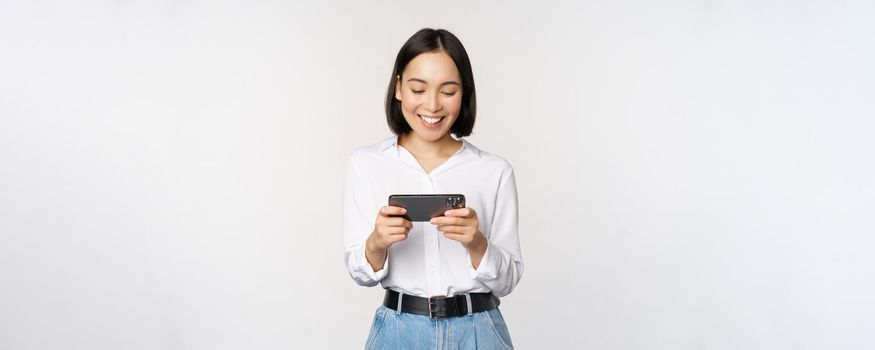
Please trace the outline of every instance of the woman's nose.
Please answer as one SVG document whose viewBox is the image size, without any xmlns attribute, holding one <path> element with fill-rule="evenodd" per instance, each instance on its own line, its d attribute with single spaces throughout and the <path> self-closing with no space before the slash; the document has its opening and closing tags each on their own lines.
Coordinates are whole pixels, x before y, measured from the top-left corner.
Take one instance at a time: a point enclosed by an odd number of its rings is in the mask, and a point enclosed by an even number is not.
<svg viewBox="0 0 875 350">
<path fill-rule="evenodd" d="M 428 108 L 430 112 L 437 112 L 441 107 L 439 99 L 439 93 L 433 93 L 435 94 L 431 94 L 428 100 L 427 107 Z"/>
</svg>

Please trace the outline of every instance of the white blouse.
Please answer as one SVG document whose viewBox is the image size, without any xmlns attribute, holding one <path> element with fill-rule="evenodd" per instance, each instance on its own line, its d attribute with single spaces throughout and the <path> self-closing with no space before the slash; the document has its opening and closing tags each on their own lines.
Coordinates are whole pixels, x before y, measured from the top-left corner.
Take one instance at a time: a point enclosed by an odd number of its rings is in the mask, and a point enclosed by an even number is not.
<svg viewBox="0 0 875 350">
<path fill-rule="evenodd" d="M 519 282 L 524 268 L 518 237 L 518 202 L 513 168 L 505 159 L 479 149 L 464 139 L 462 147 L 444 163 L 427 173 L 404 147 L 397 144 L 397 137 L 393 136 L 383 142 L 358 148 L 349 156 L 343 194 L 345 262 L 349 273 L 357 284 L 370 287 L 382 282 L 382 287 L 417 296 L 450 296 L 461 293 L 491 292 L 500 297 L 509 294 Z M 374 229 L 379 208 L 387 205 L 388 197 L 393 194 L 452 194 L 464 194 L 467 207 L 476 210 L 480 230 L 488 240 L 487 250 L 478 268 L 474 269 L 467 251 L 459 242 L 447 238 L 437 231 L 436 226 L 427 222 L 415 222 L 407 238 L 392 245 L 389 249 L 383 269 L 375 272 L 365 257 L 365 241 Z"/>
</svg>

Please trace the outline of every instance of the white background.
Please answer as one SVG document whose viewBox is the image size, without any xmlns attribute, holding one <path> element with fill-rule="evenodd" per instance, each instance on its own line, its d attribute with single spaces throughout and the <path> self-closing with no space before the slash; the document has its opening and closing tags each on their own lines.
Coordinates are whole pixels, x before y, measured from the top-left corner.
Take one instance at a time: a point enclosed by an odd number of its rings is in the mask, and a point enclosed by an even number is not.
<svg viewBox="0 0 875 350">
<path fill-rule="evenodd" d="M 527 270 L 517 289 L 501 305 L 515 344 L 522 349 L 875 349 L 875 226 L 875 3 L 868 1 L 584 1 L 577 4 L 469 1 L 412 2 L 94 1 L 0 1 L 0 349 L 361 349 L 382 290 L 355 286 L 342 264 L 341 191 L 345 158 L 354 148 L 389 137 L 382 106 L 394 56 L 405 40 L 421 27 L 448 28 L 460 37 L 472 58 L 478 92 L 479 118 L 470 142 L 510 160 L 516 169 L 521 211 L 521 240 Z"/>
</svg>

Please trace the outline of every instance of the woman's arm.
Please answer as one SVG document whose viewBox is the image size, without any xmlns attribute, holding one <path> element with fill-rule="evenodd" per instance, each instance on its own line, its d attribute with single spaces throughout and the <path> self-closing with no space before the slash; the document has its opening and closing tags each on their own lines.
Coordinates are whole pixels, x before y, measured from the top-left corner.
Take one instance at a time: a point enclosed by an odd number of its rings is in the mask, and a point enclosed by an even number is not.
<svg viewBox="0 0 875 350">
<path fill-rule="evenodd" d="M 498 296 L 505 296 L 512 291 L 522 276 L 523 266 L 518 237 L 518 207 L 515 180 L 512 169 L 508 166 L 509 170 L 502 176 L 496 198 L 496 206 L 491 219 L 491 231 L 488 239 L 479 229 L 479 218 L 474 208 L 463 208 L 447 210 L 442 217 L 437 217 L 430 220 L 445 237 L 459 242 L 466 248 L 471 269 L 471 277 L 486 285 Z"/>
<path fill-rule="evenodd" d="M 494 294 L 500 297 L 507 295 L 516 287 L 523 274 L 524 266 L 519 243 L 518 222 L 518 200 L 514 173 L 512 168 L 502 177 L 496 200 L 496 206 L 490 227 L 491 231 L 484 252 L 480 261 L 479 266 L 472 264 L 471 269 L 471 277 L 490 287 Z M 471 256 L 472 260 L 477 256 Z"/>
<path fill-rule="evenodd" d="M 388 271 L 389 261 L 388 257 L 384 255 L 382 261 L 375 262 L 373 265 L 368 261 L 366 251 L 366 243 L 374 228 L 368 217 L 370 211 L 364 206 L 371 196 L 365 179 L 356 167 L 354 158 L 350 157 L 347 164 L 343 193 L 344 262 L 350 275 L 357 284 L 364 286 L 375 286 L 385 277 Z"/>
</svg>

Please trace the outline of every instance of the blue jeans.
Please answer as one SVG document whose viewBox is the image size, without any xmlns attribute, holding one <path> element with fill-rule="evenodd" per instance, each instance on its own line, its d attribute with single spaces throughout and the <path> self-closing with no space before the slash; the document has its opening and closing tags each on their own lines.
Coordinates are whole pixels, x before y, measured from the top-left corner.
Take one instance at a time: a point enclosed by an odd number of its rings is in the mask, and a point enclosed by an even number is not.
<svg viewBox="0 0 875 350">
<path fill-rule="evenodd" d="M 408 313 L 401 313 L 381 305 L 376 311 L 370 333 L 365 346 L 366 350 L 377 349 L 434 349 L 438 350 L 451 349 L 467 350 L 472 349 L 514 349 L 504 320 L 499 309 L 495 309 L 452 318 L 432 320 L 427 316 Z"/>
</svg>

